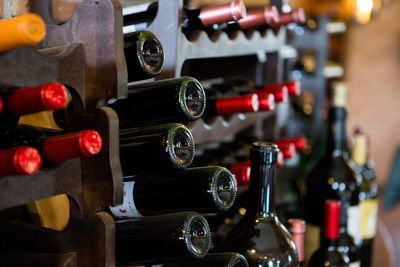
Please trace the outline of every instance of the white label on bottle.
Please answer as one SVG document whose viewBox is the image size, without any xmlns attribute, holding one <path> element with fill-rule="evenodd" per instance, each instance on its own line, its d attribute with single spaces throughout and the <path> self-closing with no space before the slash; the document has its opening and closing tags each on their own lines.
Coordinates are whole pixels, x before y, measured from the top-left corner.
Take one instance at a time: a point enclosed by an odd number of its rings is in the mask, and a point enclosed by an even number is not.
<svg viewBox="0 0 400 267">
<path fill-rule="evenodd" d="M 349 267 L 360 267 L 361 263 L 360 265 L 360 261 L 356 261 L 356 262 L 349 263 Z"/>
<path fill-rule="evenodd" d="M 110 209 L 114 216 L 119 217 L 127 218 L 138 217 L 143 217 L 139 212 L 136 207 L 134 202 L 133 191 L 135 181 L 130 181 L 128 182 L 124 182 L 123 202 L 122 205 L 114 207 L 110 207 Z"/>
<path fill-rule="evenodd" d="M 375 237 L 377 224 L 377 219 L 378 203 L 376 199 L 371 199 L 369 200 L 364 200 L 360 202 L 361 216 L 361 221 L 360 234 L 363 239 L 369 239 Z"/>
<path fill-rule="evenodd" d="M 350 206 L 348 209 L 348 232 L 353 238 L 356 244 L 360 244 L 361 240 L 360 230 L 361 222 L 361 210 L 359 205 L 354 205 L 356 206 Z"/>
</svg>

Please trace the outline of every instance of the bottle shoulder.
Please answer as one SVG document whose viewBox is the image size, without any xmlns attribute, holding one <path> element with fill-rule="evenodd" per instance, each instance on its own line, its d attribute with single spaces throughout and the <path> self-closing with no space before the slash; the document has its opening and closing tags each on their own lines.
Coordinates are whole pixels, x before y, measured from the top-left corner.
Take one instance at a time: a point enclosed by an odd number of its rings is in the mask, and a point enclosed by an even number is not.
<svg viewBox="0 0 400 267">
<path fill-rule="evenodd" d="M 317 267 L 321 266 L 334 267 L 348 267 L 349 265 L 349 258 L 343 254 L 334 249 L 322 249 L 320 248 L 314 253 L 310 259 L 308 266 Z"/>
<path fill-rule="evenodd" d="M 256 219 L 245 216 L 231 231 L 228 235 L 226 242 L 228 245 L 233 246 L 246 256 L 247 259 L 256 264 L 256 266 L 270 266 L 272 261 L 276 267 L 282 265 L 276 265 L 276 262 L 281 262 L 287 264 L 281 266 L 297 266 L 298 262 L 297 250 L 295 244 L 286 228 L 281 224 L 277 217 L 256 218 Z"/>
</svg>

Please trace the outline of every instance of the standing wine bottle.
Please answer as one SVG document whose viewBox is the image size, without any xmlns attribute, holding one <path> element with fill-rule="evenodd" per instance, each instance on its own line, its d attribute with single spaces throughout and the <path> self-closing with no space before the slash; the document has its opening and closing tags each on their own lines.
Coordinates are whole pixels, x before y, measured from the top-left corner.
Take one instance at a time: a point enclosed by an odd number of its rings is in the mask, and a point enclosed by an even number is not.
<svg viewBox="0 0 400 267">
<path fill-rule="evenodd" d="M 126 176 L 124 179 L 124 197 L 122 205 L 115 207 L 109 207 L 115 217 L 136 217 L 156 215 L 174 212 L 186 211 L 207 212 L 215 212 L 226 211 L 233 205 L 236 195 L 236 185 L 231 173 L 225 167 L 200 167 L 179 171 L 174 171 L 154 173 L 144 173 L 133 176 Z"/>
<path fill-rule="evenodd" d="M 267 26 L 273 23 L 279 23 L 279 14 L 278 9 L 274 6 L 267 7 L 260 9 L 248 11 L 245 17 L 237 21 L 233 21 L 226 23 L 221 28 L 228 33 L 237 31 L 242 30 L 254 29 L 263 26 Z"/>
<path fill-rule="evenodd" d="M 221 24 L 225 22 L 234 21 L 238 21 L 246 16 L 246 7 L 242 1 L 231 1 L 230 3 L 205 7 L 201 8 L 193 9 L 184 8 L 182 16 L 182 30 L 185 35 L 188 36 L 195 31 L 202 30 L 207 30 L 215 24 Z"/>
<path fill-rule="evenodd" d="M 280 13 L 279 16 L 279 21 L 276 23 L 272 23 L 271 27 L 273 28 L 277 28 L 281 26 L 287 25 L 291 23 L 295 23 L 300 24 L 304 23 L 306 21 L 306 17 L 303 9 L 301 8 L 297 8 L 299 9 L 295 9 L 290 12 L 286 13 Z"/>
<path fill-rule="evenodd" d="M 360 192 L 359 196 L 361 213 L 361 223 L 360 232 L 361 238 L 360 249 L 361 267 L 371 267 L 372 246 L 376 234 L 377 216 L 378 203 L 377 202 L 377 186 L 373 175 L 368 175 L 366 166 L 367 162 L 367 136 L 361 133 L 356 133 L 353 138 L 354 140 L 354 144 L 352 149 L 351 158 L 354 164 L 355 171 L 363 178 L 360 187 Z"/>
<path fill-rule="evenodd" d="M 139 127 L 120 130 L 120 160 L 122 169 L 125 173 L 130 172 L 141 171 L 173 169 L 185 169 L 192 163 L 195 151 L 195 145 L 191 132 L 182 124 L 171 123 L 146 127 Z"/>
<path fill-rule="evenodd" d="M 339 236 L 340 205 L 340 201 L 330 200 L 326 200 L 324 205 L 325 205 L 323 234 L 323 238 L 321 240 L 320 247 L 312 256 L 309 262 L 308 267 L 349 267 L 349 261 L 348 257 L 341 253 L 337 251 L 337 245 L 336 243 Z"/>
<path fill-rule="evenodd" d="M 41 17 L 36 14 L 32 13 L 27 13 L 13 18 L 0 21 L 0 35 L 2 36 L 2 40 L 0 42 L 0 52 L 2 52 L 19 47 L 24 46 L 33 45 L 38 43 L 42 41 L 45 36 L 46 31 L 46 27 L 44 22 Z"/>
<path fill-rule="evenodd" d="M 355 240 L 353 238 L 348 232 L 348 226 L 347 228 L 348 220 L 348 211 L 350 203 L 348 198 L 350 194 L 343 194 L 340 198 L 342 204 L 341 207 L 340 215 L 339 232 L 339 236 L 336 241 L 337 249 L 341 253 L 349 258 L 349 267 L 360 267 L 360 254 L 359 247 L 355 244 Z"/>
<path fill-rule="evenodd" d="M 275 144 L 262 142 L 255 142 L 250 153 L 251 167 L 248 204 L 245 215 L 242 219 L 229 233 L 224 242 L 225 249 L 229 250 L 233 249 L 244 255 L 248 261 L 250 266 L 298 266 L 298 257 L 295 244 L 286 228 L 281 223 L 276 215 L 275 206 L 274 183 L 275 185 L 275 167 L 279 150 Z"/>
<path fill-rule="evenodd" d="M 337 82 L 333 86 L 330 100 L 330 104 L 328 120 L 328 138 L 324 156 L 323 156 L 310 173 L 306 179 L 307 192 L 305 198 L 305 217 L 307 224 L 306 249 L 307 253 L 312 253 L 318 247 L 319 239 L 322 234 L 320 230 L 323 224 L 323 204 L 326 199 L 335 199 L 343 201 L 342 205 L 347 208 L 348 228 L 348 232 L 354 239 L 356 243 L 359 238 L 360 217 L 359 198 L 359 182 L 357 176 L 348 163 L 347 143 L 345 125 L 347 115 L 346 108 L 346 100 L 347 88 L 341 83 Z"/>
<path fill-rule="evenodd" d="M 306 228 L 305 221 L 300 219 L 289 219 L 288 222 L 288 228 L 291 234 L 296 245 L 297 251 L 298 252 L 299 266 L 302 267 L 304 266 L 304 240 Z"/>
<path fill-rule="evenodd" d="M 81 157 L 90 157 L 99 153 L 102 146 L 102 141 L 98 132 L 93 130 L 84 130 L 79 132 L 66 134 L 59 134 L 53 130 L 29 126 L 30 125 L 19 125 L 12 131 L 12 135 L 4 137 L 0 144 L 3 147 L 16 147 L 22 145 L 28 145 L 36 148 L 42 156 L 42 167 L 51 167 L 56 163 L 65 161 L 66 160 Z"/>
<path fill-rule="evenodd" d="M 27 146 L 19 146 L 19 147 L 8 149 L 0 149 L 0 178 L 5 176 L 12 175 L 29 175 L 34 173 L 39 170 L 41 163 L 41 157 L 39 152 L 35 148 Z"/>
<path fill-rule="evenodd" d="M 115 225 L 116 233 L 116 246 L 115 255 L 117 264 L 129 264 L 133 263 L 154 264 L 180 258 L 201 258 L 206 255 L 210 247 L 211 237 L 208 224 L 204 217 L 194 212 L 177 213 L 150 217 L 116 221 Z"/>
<path fill-rule="evenodd" d="M 239 253 L 229 252 L 222 253 L 209 253 L 201 259 L 178 260 L 174 262 L 167 263 L 162 265 L 164 267 L 180 267 L 184 266 L 201 267 L 207 266 L 212 267 L 247 267 L 249 266 L 245 257 Z"/>
<path fill-rule="evenodd" d="M 2 111 L 0 115 L 0 130 L 3 134 L 7 134 L 8 131 L 17 125 L 20 116 L 31 114 L 47 110 L 57 110 L 63 107 L 68 98 L 66 89 L 62 84 L 55 82 L 50 82 L 37 86 L 4 91 L 1 93 L 1 97 L 3 105 Z"/>
<path fill-rule="evenodd" d="M 117 112 L 119 119 L 121 128 L 137 124 L 154 123 L 179 122 L 186 122 L 195 120 L 201 117 L 204 112 L 206 104 L 206 98 L 204 90 L 200 83 L 196 79 L 189 77 L 178 78 L 159 81 L 132 86 L 128 86 L 128 98 L 119 100 L 109 106 Z"/>
<path fill-rule="evenodd" d="M 151 78 L 159 74 L 162 70 L 164 63 L 164 52 L 159 38 L 154 34 L 148 31 L 137 31 L 139 32 L 134 32 L 124 35 L 124 51 L 128 74 L 128 82 L 131 82 Z"/>
</svg>

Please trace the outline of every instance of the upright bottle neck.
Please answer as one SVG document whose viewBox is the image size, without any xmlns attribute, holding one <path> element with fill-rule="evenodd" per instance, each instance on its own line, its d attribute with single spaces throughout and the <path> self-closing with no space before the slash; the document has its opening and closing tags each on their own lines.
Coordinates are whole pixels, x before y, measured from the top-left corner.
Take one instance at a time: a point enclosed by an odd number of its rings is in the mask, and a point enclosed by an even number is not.
<svg viewBox="0 0 400 267">
<path fill-rule="evenodd" d="M 256 152 L 251 154 L 251 169 L 249 189 L 249 195 L 248 208 L 246 213 L 249 216 L 256 218 L 259 217 L 272 217 L 276 215 L 275 208 L 275 197 L 274 193 L 275 179 L 275 163 L 265 158 L 265 153 L 260 152 Z"/>
<path fill-rule="evenodd" d="M 346 130 L 345 126 L 346 122 L 347 112 L 345 108 L 339 107 L 333 107 L 329 109 L 328 142 L 327 153 L 331 155 L 338 156 L 347 156 L 348 152 L 347 153 L 348 146 L 347 148 Z"/>
</svg>

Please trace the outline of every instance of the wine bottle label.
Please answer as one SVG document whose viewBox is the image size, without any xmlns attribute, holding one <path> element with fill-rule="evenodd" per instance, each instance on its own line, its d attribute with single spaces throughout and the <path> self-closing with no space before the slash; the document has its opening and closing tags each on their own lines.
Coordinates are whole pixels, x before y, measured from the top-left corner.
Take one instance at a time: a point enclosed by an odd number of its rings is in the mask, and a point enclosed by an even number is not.
<svg viewBox="0 0 400 267">
<path fill-rule="evenodd" d="M 321 227 L 318 226 L 313 224 L 307 223 L 306 226 L 305 239 L 304 256 L 304 260 L 305 266 L 307 266 L 310 259 L 313 254 L 320 246 L 320 237 Z"/>
<path fill-rule="evenodd" d="M 360 267 L 361 265 L 360 261 L 355 261 L 357 262 L 353 262 L 349 263 L 349 267 Z"/>
<path fill-rule="evenodd" d="M 361 216 L 361 221 L 360 234 L 363 239 L 367 239 L 374 238 L 376 233 L 377 221 L 378 203 L 376 199 L 371 199 L 369 200 L 365 200 L 360 202 Z"/>
<path fill-rule="evenodd" d="M 122 205 L 114 207 L 110 207 L 110 209 L 114 216 L 119 217 L 126 218 L 139 217 L 143 217 L 136 208 L 133 195 L 134 181 L 130 181 L 128 182 L 124 182 L 123 202 Z"/>
<path fill-rule="evenodd" d="M 356 244 L 360 244 L 361 240 L 360 230 L 361 220 L 361 210 L 359 205 L 355 205 L 348 208 L 348 221 L 347 219 L 348 225 L 347 224 L 348 230 L 348 232 L 353 238 Z"/>
</svg>

